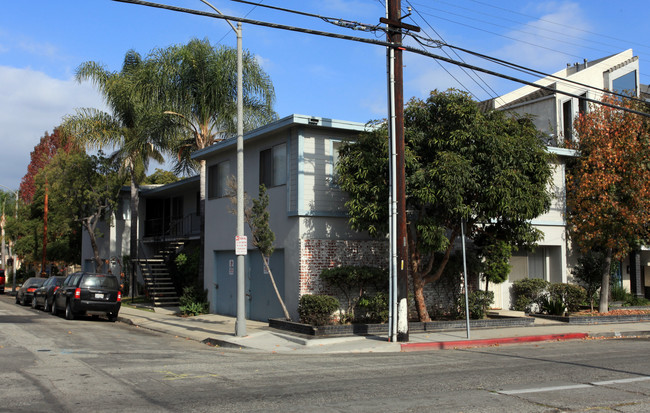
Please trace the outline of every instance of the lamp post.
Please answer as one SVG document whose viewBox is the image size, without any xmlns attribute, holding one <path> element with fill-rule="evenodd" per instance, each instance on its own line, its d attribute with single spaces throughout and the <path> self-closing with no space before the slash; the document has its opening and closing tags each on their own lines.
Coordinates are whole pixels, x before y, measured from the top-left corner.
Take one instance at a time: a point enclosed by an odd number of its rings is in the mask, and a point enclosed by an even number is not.
<svg viewBox="0 0 650 413">
<path fill-rule="evenodd" d="M 236 243 L 239 241 L 245 244 L 246 240 L 244 233 L 244 183 L 243 130 L 243 95 L 242 30 L 241 23 L 238 22 L 236 27 L 228 20 L 226 20 L 236 34 L 237 38 L 237 173 L 236 180 L 237 186 L 236 193 L 237 206 Z M 237 316 L 235 328 L 235 336 L 246 336 L 245 301 L 245 275 L 244 271 L 246 248 L 240 249 L 236 247 L 237 259 Z M 224 15 L 206 0 L 200 0 L 205 4 L 221 15 Z"/>
<path fill-rule="evenodd" d="M 3 204 L 2 219 L 2 235 L 1 233 L 2 239 L 2 268 L 6 270 L 5 238 L 4 225 L 5 225 L 4 208 Z M 14 193 L 15 201 L 15 215 L 14 217 L 17 221 L 17 212 L 18 206 L 19 190 L 14 190 L 10 188 L 0 184 L 0 187 L 4 188 Z M 16 292 L 16 272 L 17 258 L 14 253 L 12 257 L 13 259 L 13 283 L 12 292 Z"/>
</svg>

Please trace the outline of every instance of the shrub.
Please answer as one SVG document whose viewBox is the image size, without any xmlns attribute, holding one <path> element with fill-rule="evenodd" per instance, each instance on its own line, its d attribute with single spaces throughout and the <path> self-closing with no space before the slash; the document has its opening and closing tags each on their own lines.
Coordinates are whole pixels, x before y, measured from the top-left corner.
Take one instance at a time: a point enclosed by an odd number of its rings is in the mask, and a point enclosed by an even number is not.
<svg viewBox="0 0 650 413">
<path fill-rule="evenodd" d="M 628 294 L 623 304 L 625 306 L 646 306 L 650 305 L 650 301 L 647 299 L 643 297 L 639 297 L 631 294 Z"/>
<path fill-rule="evenodd" d="M 491 291 L 486 291 L 478 290 L 470 293 L 468 297 L 469 314 L 471 319 L 481 319 L 485 318 L 487 309 L 494 301 L 494 293 Z M 460 307 L 463 312 L 465 311 L 465 299 L 464 295 L 461 295 L 460 300 Z"/>
<path fill-rule="evenodd" d="M 388 294 L 384 292 L 379 292 L 372 296 L 364 295 L 360 298 L 357 304 L 357 309 L 356 313 L 359 321 L 371 323 L 384 323 L 388 321 L 389 311 L 389 303 Z"/>
<path fill-rule="evenodd" d="M 543 297 L 545 297 L 545 290 L 549 284 L 548 282 L 542 279 L 524 279 L 513 282 L 512 293 L 514 300 L 513 310 L 520 311 L 531 312 L 534 304 L 541 308 L 541 302 Z"/>
<path fill-rule="evenodd" d="M 560 301 L 569 312 L 575 312 L 579 310 L 579 307 L 585 303 L 587 299 L 587 294 L 586 289 L 578 285 L 562 283 L 553 283 L 548 286 L 549 301 Z"/>
<path fill-rule="evenodd" d="M 628 295 L 628 294 L 624 287 L 620 285 L 616 284 L 611 286 L 611 297 L 613 301 L 625 301 Z"/>
<path fill-rule="evenodd" d="M 368 289 L 379 291 L 387 290 L 389 277 L 386 270 L 374 267 L 366 266 L 343 266 L 325 269 L 321 272 L 320 277 L 328 286 L 338 289 L 345 297 L 347 301 L 346 313 L 346 317 L 350 319 L 354 319 L 354 309 L 357 303 Z"/>
<path fill-rule="evenodd" d="M 339 308 L 340 304 L 338 299 L 334 297 L 326 295 L 304 295 L 300 298 L 298 310 L 301 323 L 304 323 L 317 326 L 331 324 L 332 318 L 332 314 Z"/>
<path fill-rule="evenodd" d="M 564 315 L 565 311 L 565 305 L 561 298 L 551 298 L 550 296 L 546 296 L 541 298 L 540 303 L 540 311 L 547 314 L 552 315 L 560 316 Z"/>
<path fill-rule="evenodd" d="M 179 307 L 181 314 L 186 315 L 195 315 L 207 313 L 209 308 L 207 297 L 207 291 L 203 290 L 202 292 L 196 286 L 188 286 L 183 289 L 183 293 L 179 299 L 180 304 Z"/>
</svg>

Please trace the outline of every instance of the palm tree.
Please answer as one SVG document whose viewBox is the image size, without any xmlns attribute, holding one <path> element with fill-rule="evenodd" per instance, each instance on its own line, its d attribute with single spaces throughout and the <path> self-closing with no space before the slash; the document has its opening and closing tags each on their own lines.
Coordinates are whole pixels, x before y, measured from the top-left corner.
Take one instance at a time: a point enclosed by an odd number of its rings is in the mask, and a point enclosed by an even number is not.
<svg viewBox="0 0 650 413">
<path fill-rule="evenodd" d="M 198 163 L 190 158 L 192 153 L 222 140 L 236 136 L 237 112 L 237 53 L 235 49 L 224 47 L 213 47 L 208 40 L 193 39 L 187 45 L 178 45 L 154 51 L 148 61 L 154 68 L 142 72 L 147 76 L 141 80 L 144 88 L 152 88 L 142 96 L 152 97 L 158 102 L 164 102 L 165 111 L 175 123 L 177 136 L 175 143 L 176 160 L 175 173 L 185 173 L 198 170 L 200 175 L 200 199 L 201 241 L 199 271 L 199 284 L 203 285 L 203 255 L 204 251 L 206 162 L 202 160 Z M 243 88 L 244 130 L 249 130 L 263 125 L 278 118 L 272 108 L 275 97 L 274 89 L 270 79 L 253 56 L 248 51 L 243 54 Z"/>
<path fill-rule="evenodd" d="M 140 55 L 131 49 L 126 53 L 121 72 L 112 72 L 96 62 L 88 61 L 77 67 L 76 76 L 78 83 L 90 79 L 99 90 L 112 113 L 108 113 L 92 108 L 78 109 L 75 115 L 65 117 L 62 127 L 66 135 L 73 137 L 90 149 L 100 149 L 111 145 L 115 150 L 111 157 L 116 158 L 130 177 L 130 218 L 131 222 L 130 235 L 130 251 L 133 275 L 135 272 L 135 261 L 138 256 L 138 226 L 139 184 L 143 179 L 150 160 L 163 162 L 166 143 L 169 119 L 162 115 L 162 111 L 152 105 L 150 100 L 141 99 L 137 80 L 146 66 Z"/>
</svg>

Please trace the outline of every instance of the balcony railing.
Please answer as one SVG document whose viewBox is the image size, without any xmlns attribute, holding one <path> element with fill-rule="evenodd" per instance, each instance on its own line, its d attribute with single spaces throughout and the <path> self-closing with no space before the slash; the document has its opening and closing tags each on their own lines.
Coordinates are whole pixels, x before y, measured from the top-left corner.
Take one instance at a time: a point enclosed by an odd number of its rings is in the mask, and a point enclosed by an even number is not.
<svg viewBox="0 0 650 413">
<path fill-rule="evenodd" d="M 178 219 L 149 219 L 145 220 L 144 229 L 144 238 L 169 239 L 184 239 L 200 235 L 200 218 L 198 214 L 190 214 Z"/>
</svg>

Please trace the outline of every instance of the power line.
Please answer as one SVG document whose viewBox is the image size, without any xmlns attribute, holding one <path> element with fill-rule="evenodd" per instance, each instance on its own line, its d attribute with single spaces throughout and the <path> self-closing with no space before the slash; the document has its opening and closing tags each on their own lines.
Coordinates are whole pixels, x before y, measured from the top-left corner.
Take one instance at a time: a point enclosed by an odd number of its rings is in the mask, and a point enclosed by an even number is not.
<svg viewBox="0 0 650 413">
<path fill-rule="evenodd" d="M 142 5 L 144 6 L 163 9 L 225 20 L 237 21 L 244 23 L 290 31 L 364 43 L 377 45 L 385 47 L 397 48 L 417 54 L 435 59 L 504 79 L 575 98 L 588 102 L 635 114 L 646 117 L 650 117 L 650 114 L 643 112 L 577 95 L 550 87 L 541 85 L 528 81 L 462 62 L 438 55 L 419 49 L 401 44 L 395 44 L 385 41 L 364 38 L 285 25 L 213 13 L 149 2 L 140 0 L 112 0 L 117 2 Z"/>
<path fill-rule="evenodd" d="M 565 30 L 565 32 L 559 32 L 537 25 L 530 24 L 533 27 L 539 30 L 562 35 L 562 39 L 530 33 L 525 31 L 504 26 L 478 19 L 467 17 L 468 19 L 511 30 L 546 38 L 568 44 L 605 53 L 611 53 L 610 51 L 596 48 L 575 43 L 570 43 L 566 41 L 566 37 L 572 37 L 581 41 L 598 44 L 610 47 L 614 47 L 618 48 L 618 46 L 607 43 L 596 41 L 587 36 L 587 38 L 567 35 L 566 30 L 572 30 L 637 45 L 647 49 L 647 45 L 626 41 L 609 36 L 571 26 L 568 27 L 564 24 L 514 11 L 509 9 L 492 5 L 481 1 L 469 0 L 477 3 L 536 20 L 536 21 L 548 23 L 560 26 Z M 550 49 L 541 45 L 521 40 L 467 24 L 437 16 L 434 17 L 475 30 L 485 32 L 511 40 L 531 45 L 535 47 L 541 48 L 557 52 L 568 56 L 579 57 L 574 55 L 557 50 Z M 459 9 L 468 10 L 475 13 L 519 24 L 528 24 L 529 23 L 508 19 L 502 16 L 497 16 L 487 13 L 483 13 L 470 8 L 457 5 L 442 1 L 440 3 L 446 4 Z M 434 8 L 428 5 L 421 5 L 426 8 L 429 8 L 458 16 L 465 16 L 448 11 Z M 641 76 L 645 77 L 650 76 L 642 73 Z M 645 59 L 639 59 L 645 62 Z"/>
<path fill-rule="evenodd" d="M 487 94 L 492 97 L 497 97 L 500 95 L 492 89 L 487 82 L 484 81 L 478 74 L 474 73 L 479 80 L 484 83 L 487 88 L 489 88 L 493 95 L 487 90 L 467 72 L 463 69 L 462 69 L 465 74 L 473 81 Z M 441 35 L 431 25 L 422 15 L 419 11 L 414 8 L 409 0 L 406 0 L 409 5 L 418 15 L 441 40 L 444 41 Z M 452 50 L 457 57 L 463 61 L 462 57 L 452 49 Z M 447 52 L 443 50 L 444 53 L 449 57 L 451 57 Z"/>
<path fill-rule="evenodd" d="M 520 15 L 526 17 L 535 19 L 562 27 L 563 29 L 567 29 L 565 24 L 555 22 L 551 20 L 537 18 L 537 17 L 529 15 L 509 9 L 497 6 L 496 5 L 477 0 L 470 0 L 470 1 L 490 7 L 494 8 L 514 14 Z M 600 36 L 621 42 L 633 44 L 646 48 L 647 48 L 647 44 L 643 44 L 629 41 L 629 39 L 625 40 L 621 39 L 611 36 L 600 33 L 578 28 L 571 27 L 572 30 L 579 31 L 592 35 Z"/>
<path fill-rule="evenodd" d="M 594 90 L 603 93 L 605 93 L 643 103 L 645 103 L 645 100 L 614 91 L 597 87 L 579 82 L 569 79 L 522 66 L 517 64 L 493 57 L 476 52 L 456 46 L 448 44 L 442 44 L 439 46 L 444 46 L 461 51 L 506 67 L 509 67 L 524 73 L 556 79 L 563 83 L 570 84 Z M 417 36 L 412 34 L 411 34 L 411 36 Z"/>
<path fill-rule="evenodd" d="M 387 32 L 384 27 L 377 25 L 369 25 L 354 21 L 337 18 L 323 16 L 291 9 L 257 3 L 245 0 L 232 0 L 230 1 L 246 4 L 250 4 L 275 10 L 296 14 L 305 16 L 318 18 L 328 23 L 333 24 L 338 26 L 355 30 L 368 31 L 380 31 Z"/>
</svg>

